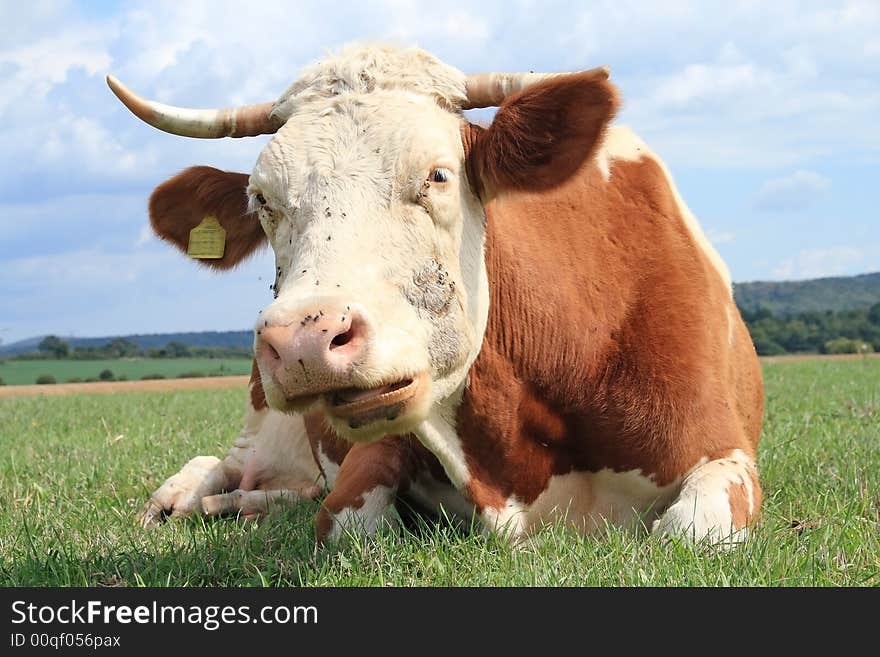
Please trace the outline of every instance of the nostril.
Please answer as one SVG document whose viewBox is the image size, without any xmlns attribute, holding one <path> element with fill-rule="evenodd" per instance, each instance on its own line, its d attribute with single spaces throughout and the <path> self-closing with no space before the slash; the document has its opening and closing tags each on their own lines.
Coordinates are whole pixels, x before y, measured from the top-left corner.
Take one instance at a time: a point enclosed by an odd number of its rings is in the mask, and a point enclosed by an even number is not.
<svg viewBox="0 0 880 657">
<path fill-rule="evenodd" d="M 343 316 L 343 325 L 336 329 L 337 333 L 330 342 L 328 346 L 330 351 L 340 349 L 346 353 L 358 349 L 364 337 L 364 323 L 356 313 L 350 312 L 350 307 L 346 307 L 347 316 Z M 345 323 L 347 318 L 349 323 Z"/>
<path fill-rule="evenodd" d="M 354 332 L 351 328 L 343 333 L 336 335 L 331 342 L 330 349 L 332 350 L 336 347 L 340 347 L 345 345 L 349 343 L 354 336 Z"/>
<path fill-rule="evenodd" d="M 273 345 L 268 342 L 264 340 L 261 344 L 264 355 L 273 360 L 277 361 L 281 359 L 280 355 Z"/>
</svg>

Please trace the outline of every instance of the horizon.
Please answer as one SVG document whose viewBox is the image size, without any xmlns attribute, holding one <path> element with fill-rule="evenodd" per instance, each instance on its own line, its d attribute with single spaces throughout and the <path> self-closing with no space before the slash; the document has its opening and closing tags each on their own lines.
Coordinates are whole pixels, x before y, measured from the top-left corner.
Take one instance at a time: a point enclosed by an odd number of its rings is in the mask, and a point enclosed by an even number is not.
<svg viewBox="0 0 880 657">
<path fill-rule="evenodd" d="M 224 334 L 238 332 L 252 332 L 253 328 L 243 327 L 233 328 L 187 329 L 177 329 L 168 331 L 132 332 L 103 335 L 84 335 L 49 333 L 28 336 L 15 341 L 5 342 L 0 336 L 0 350 L 26 342 L 37 340 L 53 335 L 63 340 L 111 340 L 116 338 L 145 337 L 167 335 L 175 335 L 217 333 Z M 792 280 L 737 281 L 733 282 L 734 292 L 738 285 L 767 284 L 782 284 L 816 282 L 831 280 L 851 279 L 860 277 L 880 275 L 880 270 L 844 276 L 833 276 L 810 279 Z"/>
<path fill-rule="evenodd" d="M 308 63 L 352 40 L 389 40 L 421 47 L 462 70 L 577 70 L 607 63 L 625 101 L 617 122 L 631 125 L 667 164 L 683 197 L 740 284 L 863 275 L 880 271 L 880 243 L 870 191 L 880 160 L 879 95 L 875 80 L 880 58 L 880 5 L 870 2 L 744 4 L 679 2 L 662 6 L 601 3 L 577 9 L 563 3 L 542 3 L 543 21 L 534 20 L 539 6 L 529 0 L 413 7 L 391 0 L 378 5 L 268 2 L 244 9 L 234 2 L 50 2 L 0 6 L 0 22 L 17 26 L 0 47 L 0 139 L 5 155 L 0 186 L 0 307 L 0 345 L 42 335 L 97 337 L 141 334 L 249 330 L 260 307 L 271 299 L 274 265 L 267 249 L 226 275 L 204 271 L 152 235 L 145 212 L 151 189 L 187 166 L 200 164 L 248 172 L 268 137 L 232 140 L 192 140 L 157 132 L 131 115 L 108 90 L 103 76 L 111 72 L 144 97 L 197 108 L 274 100 Z"/>
</svg>

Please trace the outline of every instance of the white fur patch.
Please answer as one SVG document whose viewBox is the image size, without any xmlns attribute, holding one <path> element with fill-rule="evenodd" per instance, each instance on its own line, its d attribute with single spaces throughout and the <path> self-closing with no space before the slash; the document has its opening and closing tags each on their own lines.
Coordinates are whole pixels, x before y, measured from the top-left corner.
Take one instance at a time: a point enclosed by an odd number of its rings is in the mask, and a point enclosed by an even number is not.
<svg viewBox="0 0 880 657">
<path fill-rule="evenodd" d="M 341 466 L 336 463 L 323 451 L 322 446 L 318 444 L 317 454 L 319 462 L 324 474 L 326 486 L 328 489 L 332 489 L 337 478 L 340 467 Z"/>
<path fill-rule="evenodd" d="M 450 398 L 435 404 L 429 417 L 416 429 L 415 433 L 421 442 L 438 458 L 451 482 L 458 490 L 463 490 L 471 479 L 461 441 L 455 428 L 457 409 L 460 403 L 463 386 Z"/>
<path fill-rule="evenodd" d="M 629 529 L 635 528 L 640 521 L 649 523 L 669 501 L 678 487 L 678 481 L 660 488 L 639 469 L 623 472 L 604 469 L 597 472 L 572 472 L 552 477 L 548 486 L 529 508 L 527 512 L 529 528 L 561 519 L 580 530 L 589 533 L 602 528 L 606 523 Z"/>
<path fill-rule="evenodd" d="M 498 509 L 488 507 L 483 510 L 481 517 L 484 527 L 487 531 L 497 533 L 512 541 L 516 541 L 525 536 L 527 532 L 527 510 L 516 497 L 513 496 L 506 501 L 504 508 Z"/>
<path fill-rule="evenodd" d="M 387 523 L 391 525 L 395 525 L 395 518 L 391 510 L 395 495 L 395 491 L 388 487 L 380 485 L 363 495 L 364 504 L 359 508 L 347 507 L 333 515 L 333 525 L 327 537 L 332 541 L 338 540 L 348 533 L 371 536 L 375 534 L 381 524 Z"/>
<path fill-rule="evenodd" d="M 611 125 L 607 128 L 605 138 L 595 157 L 596 164 L 602 174 L 605 181 L 609 181 L 614 160 L 637 161 L 650 152 L 645 144 L 630 128 L 620 125 Z"/>
<path fill-rule="evenodd" d="M 368 342 L 345 384 L 369 387 L 431 372 L 431 385 L 425 387 L 424 416 L 430 403 L 449 396 L 460 385 L 479 349 L 488 313 L 488 286 L 483 255 L 484 211 L 466 183 L 460 116 L 442 108 L 431 97 L 406 91 L 378 89 L 366 94 L 349 93 L 297 107 L 262 153 L 251 175 L 249 193 L 266 199 L 260 218 L 275 252 L 278 298 L 263 310 L 259 321 L 273 325 L 291 325 L 321 306 L 337 306 L 357 312 L 369 332 Z M 270 404 L 280 407 L 277 386 L 264 378 L 264 388 Z M 437 166 L 447 170 L 449 181 L 426 185 L 426 180 Z M 438 298 L 446 304 L 431 305 Z"/>
<path fill-rule="evenodd" d="M 449 483 L 438 481 L 430 476 L 421 476 L 409 484 L 411 485 L 404 496 L 423 508 L 438 514 L 444 514 L 449 517 L 455 517 L 466 521 L 471 519 L 474 515 L 475 508 L 473 504 L 467 500 L 461 492 Z"/>
<path fill-rule="evenodd" d="M 572 472 L 551 477 L 547 487 L 531 505 L 525 505 L 513 497 L 502 510 L 486 509 L 483 513 L 483 520 L 490 531 L 497 531 L 514 540 L 528 536 L 545 525 L 561 521 L 584 533 L 590 533 L 609 525 L 632 529 L 641 523 L 648 524 L 665 506 L 678 488 L 677 481 L 660 488 L 639 470 L 620 472 L 604 469 L 597 472 Z"/>
<path fill-rule="evenodd" d="M 654 524 L 653 532 L 667 534 L 695 542 L 706 541 L 711 544 L 734 544 L 745 539 L 748 533 L 746 528 L 735 529 L 728 490 L 733 486 L 744 485 L 749 499 L 749 517 L 754 514 L 754 488 L 751 475 L 754 471 L 754 462 L 741 450 L 737 449 L 727 458 L 706 462 L 693 469 L 684 479 L 679 495 L 675 501 Z"/>
<path fill-rule="evenodd" d="M 466 98 L 466 77 L 462 72 L 445 64 L 432 55 L 416 48 L 399 48 L 386 44 L 349 44 L 337 54 L 329 54 L 321 60 L 303 70 L 298 79 L 279 98 L 273 113 L 285 120 L 307 103 L 325 101 L 333 97 L 351 93 L 367 94 L 379 89 L 390 90 L 406 90 L 434 98 L 449 109 L 460 107 Z"/>
<path fill-rule="evenodd" d="M 302 416 L 285 414 L 271 409 L 265 409 L 258 411 L 249 411 L 244 429 L 231 448 L 224 463 L 236 464 L 241 474 L 244 486 L 248 489 L 299 489 L 314 485 L 320 474 L 312 452 Z"/>
<path fill-rule="evenodd" d="M 201 501 L 203 497 L 218 493 L 230 485 L 228 473 L 219 459 L 212 456 L 197 456 L 188 461 L 179 472 L 165 480 L 161 486 L 153 493 L 139 514 L 139 522 L 145 527 L 158 525 L 164 513 L 169 513 L 173 516 L 183 516 L 202 512 Z"/>
</svg>

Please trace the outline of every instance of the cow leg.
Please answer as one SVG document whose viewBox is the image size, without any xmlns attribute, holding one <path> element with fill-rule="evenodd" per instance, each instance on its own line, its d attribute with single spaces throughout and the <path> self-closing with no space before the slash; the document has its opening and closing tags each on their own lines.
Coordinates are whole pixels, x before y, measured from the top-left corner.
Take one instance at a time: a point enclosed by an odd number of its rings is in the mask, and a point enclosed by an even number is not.
<svg viewBox="0 0 880 657">
<path fill-rule="evenodd" d="M 238 482 L 233 472 L 224 467 L 224 462 L 214 456 L 197 456 L 188 461 L 180 471 L 167 479 L 151 496 L 138 515 L 138 521 L 144 527 L 156 526 L 168 515 L 175 517 L 188 515 L 202 512 L 201 502 L 202 498 L 235 486 Z"/>
<path fill-rule="evenodd" d="M 316 519 L 316 537 L 319 543 L 339 540 L 348 532 L 373 536 L 383 523 L 396 524 L 392 509 L 398 492 L 408 487 L 414 468 L 409 443 L 401 437 L 388 437 L 372 443 L 360 443 L 353 445 L 344 459 L 337 475 L 333 489 L 323 501 Z"/>
<path fill-rule="evenodd" d="M 249 403 L 244 427 L 223 461 L 213 456 L 201 456 L 193 458 L 176 474 L 166 480 L 151 496 L 137 517 L 143 527 L 157 526 L 167 516 L 174 517 L 206 513 L 216 514 L 242 511 L 245 516 L 258 515 L 258 510 L 267 506 L 265 495 L 261 503 L 257 490 L 290 492 L 271 497 L 287 501 L 315 496 L 314 485 L 319 476 L 318 467 L 314 460 L 303 420 L 300 416 L 291 416 L 254 405 L 253 396 Z M 203 498 L 212 498 L 226 491 L 233 491 L 229 498 L 211 499 L 209 509 L 204 508 Z"/>
<path fill-rule="evenodd" d="M 749 525 L 756 520 L 760 507 L 762 495 L 754 460 L 741 450 L 736 449 L 729 456 L 709 461 L 695 467 L 684 479 L 678 496 L 653 525 L 653 532 L 672 536 L 695 542 L 706 542 L 710 544 L 732 545 L 740 542 L 746 538 Z"/>
<path fill-rule="evenodd" d="M 255 519 L 268 514 L 272 505 L 291 506 L 302 500 L 313 499 L 323 492 L 323 488 L 319 486 L 313 486 L 300 490 L 286 489 L 264 490 L 244 490 L 238 489 L 229 492 L 203 497 L 201 501 L 202 510 L 208 516 L 235 515 L 245 519 Z"/>
<path fill-rule="evenodd" d="M 203 512 L 201 502 L 203 497 L 215 495 L 224 491 L 237 488 L 241 482 L 244 466 L 254 451 L 254 443 L 258 441 L 268 415 L 257 368 L 254 361 L 249 390 L 244 427 L 223 461 L 213 456 L 198 456 L 188 461 L 179 472 L 165 480 L 161 486 L 152 494 L 137 516 L 138 522 L 145 528 L 159 525 L 166 516 L 179 517 Z"/>
</svg>

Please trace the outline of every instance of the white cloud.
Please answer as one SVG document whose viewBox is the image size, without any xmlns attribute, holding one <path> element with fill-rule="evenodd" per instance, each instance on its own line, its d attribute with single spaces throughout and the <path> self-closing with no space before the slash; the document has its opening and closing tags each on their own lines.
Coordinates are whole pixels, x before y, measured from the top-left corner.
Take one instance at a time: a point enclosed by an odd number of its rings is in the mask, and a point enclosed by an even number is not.
<svg viewBox="0 0 880 657">
<path fill-rule="evenodd" d="M 872 117 L 880 111 L 880 95 L 867 72 L 861 75 L 851 69 L 840 72 L 830 69 L 826 61 L 820 69 L 817 53 L 811 47 L 798 43 L 778 55 L 753 50 L 746 61 L 732 61 L 729 46 L 722 46 L 712 60 L 686 64 L 676 70 L 639 79 L 620 79 L 625 99 L 624 119 L 636 126 L 652 144 L 662 144 L 664 157 L 673 164 L 698 167 L 774 167 L 802 165 L 845 152 L 863 154 L 876 160 L 880 154 L 880 134 Z"/>
<path fill-rule="evenodd" d="M 735 64 L 693 64 L 670 76 L 663 77 L 657 80 L 651 101 L 660 109 L 679 110 L 685 109 L 691 112 L 697 110 L 704 109 L 706 105 L 717 106 L 746 95 L 753 95 L 760 90 L 768 88 L 772 83 L 772 76 L 766 71 L 758 70 L 750 63 L 737 63 Z M 725 57 L 723 49 L 720 56 Z"/>
<path fill-rule="evenodd" d="M 98 291 L 108 285 L 116 285 L 120 282 L 129 283 L 139 278 L 147 271 L 154 271 L 162 268 L 162 263 L 170 261 L 172 253 L 154 252 L 137 254 L 127 253 L 105 253 L 95 249 L 84 249 L 57 255 L 36 255 L 13 259 L 6 263 L 5 273 L 9 280 L 32 281 L 35 286 L 56 287 L 60 289 L 70 286 L 83 290 Z"/>
<path fill-rule="evenodd" d="M 40 26 L 43 32 L 24 44 L 0 46 L 0 71 L 4 68 L 10 72 L 0 78 L 0 116 L 7 121 L 11 119 L 40 118 L 32 113 L 36 110 L 43 110 L 49 116 L 60 109 L 48 102 L 48 96 L 53 89 L 67 82 L 73 71 L 80 70 L 91 76 L 97 75 L 106 70 L 112 60 L 110 53 L 110 35 L 114 32 L 109 21 L 86 24 L 62 15 L 59 19 L 59 30 L 47 30 L 48 22 Z"/>
<path fill-rule="evenodd" d="M 774 278 L 796 280 L 855 274 L 867 270 L 880 268 L 880 245 L 863 247 L 839 246 L 824 248 L 806 249 L 802 250 L 795 256 L 784 259 L 773 269 L 772 274 Z"/>
<path fill-rule="evenodd" d="M 595 2 L 571 20 L 577 29 L 563 29 L 564 42 L 581 66 L 602 62 L 612 64 L 612 78 L 621 86 L 624 97 L 623 119 L 640 131 L 672 167 L 725 168 L 815 166 L 814 162 L 848 153 L 876 163 L 880 157 L 880 131 L 874 118 L 880 111 L 880 94 L 874 81 L 880 58 L 876 35 L 880 32 L 880 4 L 871 0 L 807 5 L 791 2 L 759 3 L 711 3 L 685 1 L 668 3 Z"/>
<path fill-rule="evenodd" d="M 790 75 L 800 78 L 812 78 L 817 75 L 819 68 L 814 56 L 807 45 L 798 44 L 782 52 L 782 58 Z"/>
<path fill-rule="evenodd" d="M 152 184 L 201 158 L 221 166 L 249 169 L 259 151 L 260 140 L 208 144 L 161 135 L 137 122 L 113 98 L 102 79 L 111 71 L 140 93 L 169 103 L 193 106 L 222 106 L 271 100 L 287 87 L 302 67 L 320 57 L 325 51 L 352 40 L 395 39 L 408 43 L 429 42 L 442 45 L 440 55 L 477 56 L 484 51 L 491 34 L 492 13 L 464 3 L 458 7 L 443 5 L 418 6 L 398 0 L 390 0 L 378 5 L 269 1 L 246 6 L 232 0 L 179 2 L 175 0 L 121 4 L 116 14 L 102 17 L 86 16 L 73 5 L 0 10 L 5 25 L 28 25 L 29 39 L 0 43 L 0 150 L 6 155 L 0 166 L 0 192 L 33 185 L 35 178 L 46 193 L 61 194 L 136 182 Z"/>
<path fill-rule="evenodd" d="M 60 164 L 68 165 L 72 161 L 79 161 L 86 172 L 100 176 L 129 176 L 155 164 L 158 155 L 151 149 L 141 149 L 137 151 L 125 148 L 120 141 L 98 122 L 90 118 L 66 116 L 60 118 L 52 125 L 44 127 L 44 140 L 36 156 L 34 163 L 41 167 L 51 168 Z"/>
<path fill-rule="evenodd" d="M 107 251 L 95 248 L 78 250 L 58 255 L 37 255 L 11 259 L 4 264 L 4 326 L 12 329 L 2 337 L 7 342 L 39 334 L 54 333 L 98 336 L 140 332 L 157 332 L 183 330 L 216 330 L 245 329 L 252 325 L 258 309 L 271 300 L 271 294 L 262 277 L 272 266 L 265 253 L 229 273 L 207 274 L 184 256 L 163 245 L 147 246 L 133 251 Z"/>
<path fill-rule="evenodd" d="M 73 328 L 80 332 L 154 330 L 196 325 L 245 326 L 268 292 L 259 263 L 271 274 L 272 262 L 260 260 L 240 278 L 207 276 L 149 236 L 145 205 L 152 187 L 188 165 L 205 164 L 247 172 L 267 139 L 198 141 L 161 134 L 135 120 L 108 92 L 102 76 L 111 71 L 145 96 L 184 106 L 217 106 L 272 99 L 292 81 L 299 69 L 329 49 L 353 40 L 391 39 L 417 44 L 464 70 L 570 70 L 608 63 L 625 99 L 621 120 L 630 123 L 674 169 L 714 167 L 735 176 L 734 168 L 795 171 L 762 191 L 783 205 L 821 197 L 824 179 L 813 170 L 833 171 L 828 162 L 875 165 L 880 161 L 880 93 L 875 82 L 880 59 L 880 3 L 870 0 L 829 4 L 720 2 L 712 6 L 693 0 L 647 3 L 606 0 L 576 9 L 566 2 L 448 0 L 442 3 L 287 2 L 276 0 L 245 4 L 232 0 L 143 0 L 104 10 L 102 5 L 33 0 L 26 3 L 0 3 L 0 25 L 9 26 L 0 45 L 0 263 L 5 290 L 26 291 L 0 297 L 0 307 L 15 313 L 18 336 Z M 849 266 L 880 269 L 876 254 L 841 247 L 808 250 L 805 242 L 788 245 L 794 255 L 779 264 L 776 271 L 802 276 Z M 710 231 L 710 240 L 733 251 L 747 248 L 748 225 L 736 231 Z M 236 300 L 230 315 L 223 300 L 227 292 Z M 70 326 L 55 327 L 59 310 Z"/>
<path fill-rule="evenodd" d="M 57 36 L 44 38 L 36 43 L 5 50 L 0 53 L 0 63 L 12 64 L 34 76 L 35 81 L 44 81 L 56 84 L 64 81 L 72 68 L 81 67 L 92 75 L 106 69 L 111 59 L 108 51 L 106 30 L 92 27 L 72 32 L 66 32 Z"/>
<path fill-rule="evenodd" d="M 767 211 L 794 211 L 803 210 L 809 207 L 826 195 L 831 186 L 831 180 L 815 172 L 800 170 L 787 176 L 769 180 L 764 183 L 753 199 L 753 204 L 756 209 Z"/>
<path fill-rule="evenodd" d="M 778 264 L 772 271 L 772 277 L 783 280 L 789 280 L 793 278 L 793 274 L 795 270 L 795 258 L 787 258 L 787 259 Z"/>
<path fill-rule="evenodd" d="M 150 225 L 145 224 L 140 230 L 136 239 L 135 244 L 136 247 L 141 247 L 159 241 Z"/>
<path fill-rule="evenodd" d="M 105 245 L 115 248 L 130 248 L 132 234 L 146 223 L 146 199 L 142 193 L 78 194 L 52 198 L 39 197 L 25 190 L 17 200 L 0 203 L 0 258 L 5 251 L 18 257 L 24 253 L 47 254 Z"/>
<path fill-rule="evenodd" d="M 135 123 L 110 95 L 101 79 L 110 69 L 138 91 L 166 102 L 200 107 L 269 100 L 286 87 L 303 65 L 321 56 L 324 51 L 351 40 L 391 38 L 420 45 L 467 70 L 569 69 L 609 62 L 625 97 L 624 119 L 634 125 L 672 166 L 802 166 L 826 154 L 858 151 L 876 159 L 880 153 L 880 135 L 873 117 L 880 111 L 880 95 L 872 81 L 878 61 L 865 55 L 875 50 L 880 26 L 876 2 L 845 2 L 832 6 L 806 8 L 790 3 L 723 3 L 707 9 L 704 3 L 681 1 L 652 5 L 602 1 L 578 12 L 564 3 L 454 2 L 415 5 L 403 0 L 387 0 L 377 4 L 267 1 L 245 6 L 231 0 L 160 1 L 121 4 L 116 14 L 95 19 L 93 7 L 84 16 L 75 5 L 37 2 L 0 10 L 3 24 L 22 26 L 30 38 L 8 40 L 0 50 L 0 148 L 16 166 L 0 167 L 0 177 L 8 182 L 9 175 L 43 176 L 48 193 L 70 177 L 64 171 L 76 169 L 76 185 L 105 187 L 109 182 L 150 182 L 182 167 L 186 156 L 228 157 L 243 166 L 254 160 L 257 149 L 242 142 L 213 147 L 161 136 Z"/>
</svg>

